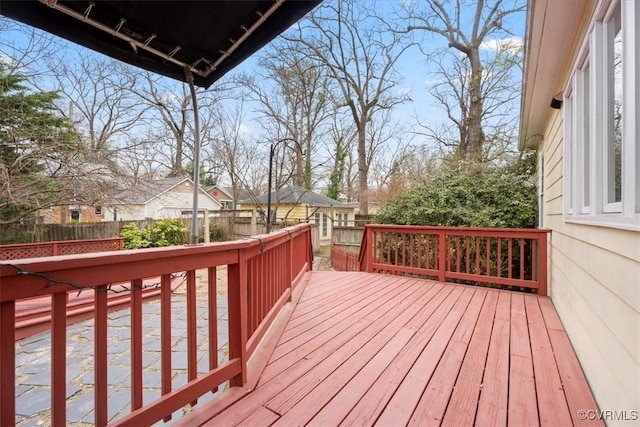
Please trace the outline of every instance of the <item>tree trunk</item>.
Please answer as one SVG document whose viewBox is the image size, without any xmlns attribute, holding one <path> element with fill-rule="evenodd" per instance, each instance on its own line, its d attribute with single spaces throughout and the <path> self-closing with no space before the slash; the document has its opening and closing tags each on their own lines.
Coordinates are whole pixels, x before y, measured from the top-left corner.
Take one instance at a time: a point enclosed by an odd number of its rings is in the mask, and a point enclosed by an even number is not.
<svg viewBox="0 0 640 427">
<path fill-rule="evenodd" d="M 480 59 L 478 50 L 472 50 L 469 57 L 471 64 L 471 81 L 469 87 L 469 98 L 470 104 L 469 108 L 467 142 L 467 150 L 466 154 L 468 158 L 477 159 L 481 158 L 484 141 L 484 133 L 482 127 L 483 99 L 482 90 L 481 86 L 483 69 Z"/>
<path fill-rule="evenodd" d="M 172 166 L 172 170 L 171 174 L 174 176 L 181 176 L 183 172 L 182 164 L 183 160 L 183 140 L 182 136 L 177 135 L 176 142 L 176 151 L 174 163 Z"/>
<path fill-rule="evenodd" d="M 364 215 L 368 215 L 368 184 L 367 180 L 368 174 L 368 167 L 366 155 L 366 124 L 364 116 L 357 125 L 358 143 L 358 150 L 359 192 L 358 196 L 359 200 L 359 206 L 360 214 Z"/>
<path fill-rule="evenodd" d="M 295 167 L 294 184 L 298 186 L 304 186 L 304 168 L 305 160 L 299 147 L 295 146 L 294 148 L 295 152 Z"/>
</svg>

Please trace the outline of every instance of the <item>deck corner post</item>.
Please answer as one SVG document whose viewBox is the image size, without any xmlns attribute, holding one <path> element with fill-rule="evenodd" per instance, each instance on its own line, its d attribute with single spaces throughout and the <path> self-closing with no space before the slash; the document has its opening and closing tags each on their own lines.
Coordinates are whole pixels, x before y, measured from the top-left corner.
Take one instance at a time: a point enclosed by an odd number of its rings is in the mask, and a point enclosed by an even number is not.
<svg viewBox="0 0 640 427">
<path fill-rule="evenodd" d="M 14 425 L 16 412 L 15 383 L 15 301 L 0 302 L 0 324 L 3 328 L 0 332 L 0 366 L 2 366 L 2 376 L 0 376 L 0 425 Z"/>
<path fill-rule="evenodd" d="M 446 250 L 446 240 L 447 238 L 445 230 L 440 229 L 442 230 L 438 230 L 438 280 L 443 283 L 446 279 L 446 259 L 447 255 Z"/>
<path fill-rule="evenodd" d="M 288 253 L 287 259 L 288 261 L 288 267 L 286 271 L 287 276 L 286 279 L 286 285 L 290 292 L 288 297 L 287 302 L 291 302 L 292 298 L 293 284 L 293 280 L 295 276 L 294 267 L 295 262 L 294 252 L 293 238 L 288 241 L 286 246 L 286 250 Z"/>
<path fill-rule="evenodd" d="M 374 243 L 374 236 L 373 229 L 367 225 L 365 229 L 366 231 L 366 239 L 365 244 L 366 242 L 364 257 L 365 255 L 365 271 L 369 273 L 373 272 L 373 251 L 372 246 Z"/>
<path fill-rule="evenodd" d="M 228 292 L 229 358 L 231 360 L 236 358 L 240 360 L 241 372 L 230 380 L 230 386 L 243 386 L 247 380 L 247 326 L 248 306 L 247 283 L 247 261 L 242 250 L 239 250 L 238 263 L 228 265 Z"/>
<path fill-rule="evenodd" d="M 312 234 L 311 235 L 312 229 L 310 225 L 306 228 L 306 240 L 308 251 L 308 257 L 307 261 L 308 265 L 308 271 L 313 271 L 314 252 Z"/>
<path fill-rule="evenodd" d="M 534 268 L 538 268 L 539 286 L 538 291 L 540 296 L 548 296 L 548 282 L 547 259 L 547 231 L 545 230 L 539 233 L 539 259 L 538 266 L 534 266 Z"/>
</svg>

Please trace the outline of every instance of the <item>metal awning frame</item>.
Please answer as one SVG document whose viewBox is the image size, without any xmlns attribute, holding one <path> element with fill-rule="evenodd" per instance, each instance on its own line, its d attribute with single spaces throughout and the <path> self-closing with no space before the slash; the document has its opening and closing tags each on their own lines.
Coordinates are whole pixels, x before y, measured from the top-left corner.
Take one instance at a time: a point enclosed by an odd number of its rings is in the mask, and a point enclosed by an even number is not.
<svg viewBox="0 0 640 427">
<path fill-rule="evenodd" d="M 178 45 L 170 52 L 162 52 L 150 46 L 151 41 L 158 37 L 156 34 L 151 34 L 142 42 L 121 32 L 122 27 L 126 24 L 126 19 L 121 18 L 118 24 L 113 28 L 101 23 L 90 17 L 92 9 L 96 6 L 95 2 L 91 2 L 84 13 L 80 13 L 68 7 L 58 3 L 58 0 L 38 0 L 42 3 L 52 8 L 104 32 L 112 34 L 113 36 L 129 43 L 136 54 L 138 49 L 143 50 L 174 64 L 182 68 L 188 67 L 192 74 L 196 74 L 202 78 L 206 78 L 248 38 L 280 7 L 285 0 L 276 0 L 274 4 L 264 13 L 256 11 L 258 18 L 250 27 L 240 26 L 244 33 L 238 40 L 229 39 L 230 45 L 228 49 L 219 51 L 220 56 L 215 59 L 208 59 L 203 57 L 191 64 L 187 64 L 173 57 L 182 48 Z M 203 63 L 207 65 L 203 68 L 197 68 Z"/>
</svg>

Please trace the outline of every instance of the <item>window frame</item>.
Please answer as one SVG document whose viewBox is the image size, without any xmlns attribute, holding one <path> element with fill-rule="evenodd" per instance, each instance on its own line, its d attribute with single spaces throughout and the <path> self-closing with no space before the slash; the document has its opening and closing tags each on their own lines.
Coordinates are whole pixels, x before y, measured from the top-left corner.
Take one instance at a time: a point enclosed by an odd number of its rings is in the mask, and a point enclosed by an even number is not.
<svg viewBox="0 0 640 427">
<path fill-rule="evenodd" d="M 640 70 L 634 70 L 640 48 L 640 3 L 615 0 L 603 0 L 597 7 L 574 62 L 564 92 L 563 166 L 564 174 L 564 186 L 563 217 L 566 222 L 571 222 L 640 231 L 640 154 L 640 149 L 635 142 L 640 140 L 640 124 L 629 118 L 638 116 L 640 108 Z M 613 55 L 612 51 L 616 32 L 615 20 L 618 6 L 621 12 L 620 21 L 622 40 L 622 96 L 621 187 L 621 201 L 610 202 L 610 192 L 615 190 L 615 173 L 610 170 L 616 161 L 611 155 L 615 143 L 613 139 L 613 117 L 615 82 Z M 589 67 L 589 78 L 585 79 L 584 70 Z M 581 142 L 587 136 L 587 141 Z"/>
<path fill-rule="evenodd" d="M 605 119 L 602 121 L 603 129 L 601 141 L 602 147 L 601 153 L 602 157 L 603 213 L 622 213 L 622 201 L 609 202 L 612 184 L 615 192 L 615 171 L 611 171 L 613 162 L 615 169 L 615 154 L 610 153 L 613 148 L 613 116 L 611 113 L 615 105 L 614 97 L 615 95 L 615 75 L 614 66 L 610 63 L 615 57 L 611 47 L 615 44 L 615 21 L 617 9 L 622 9 L 622 4 L 618 1 L 611 4 L 601 25 L 603 29 L 599 32 L 600 38 L 599 43 L 603 50 L 602 57 L 603 61 L 602 66 L 603 74 L 602 79 L 606 83 L 602 85 L 602 101 L 603 108 L 602 117 Z M 622 16 L 621 19 L 620 25 L 622 25 Z"/>
<path fill-rule="evenodd" d="M 322 237 L 328 237 L 328 227 L 329 217 L 327 213 L 322 213 L 322 227 L 321 234 L 322 232 Z"/>
</svg>

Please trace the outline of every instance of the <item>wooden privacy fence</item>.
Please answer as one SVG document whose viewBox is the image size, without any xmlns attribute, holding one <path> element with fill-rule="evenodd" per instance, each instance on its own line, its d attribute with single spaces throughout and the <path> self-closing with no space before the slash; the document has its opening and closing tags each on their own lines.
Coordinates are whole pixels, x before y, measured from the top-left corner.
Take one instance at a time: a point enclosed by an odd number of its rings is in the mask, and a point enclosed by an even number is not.
<svg viewBox="0 0 640 427">
<path fill-rule="evenodd" d="M 123 238 L 110 238 L 108 239 L 78 240 L 49 242 L 5 245 L 0 246 L 0 260 L 7 260 L 27 258 L 45 257 L 61 255 L 83 254 L 90 253 L 123 250 Z"/>
<path fill-rule="evenodd" d="M 424 276 L 434 278 L 440 281 L 453 281 L 464 283 L 498 285 L 536 290 L 539 295 L 547 295 L 547 235 L 550 230 L 532 229 L 468 228 L 382 225 L 367 225 L 360 250 L 359 259 L 361 271 Z"/>
<path fill-rule="evenodd" d="M 170 416 L 174 412 L 227 381 L 232 385 L 243 385 L 247 379 L 247 361 L 284 304 L 291 298 L 291 293 L 312 265 L 310 225 L 301 225 L 242 241 L 140 250 L 129 250 L 93 255 L 77 255 L 69 257 L 25 260 L 17 265 L 0 261 L 0 425 L 14 425 L 16 411 L 15 304 L 22 299 L 50 295 L 52 308 L 51 337 L 51 425 L 66 425 L 67 310 L 66 293 L 71 290 L 94 289 L 94 382 L 95 425 L 104 426 L 108 421 L 108 349 L 107 296 L 111 283 L 129 281 L 131 290 L 130 344 L 131 364 L 131 414 L 113 421 L 114 425 L 151 425 Z M 142 300 L 143 278 L 160 276 L 160 303 L 161 363 L 160 384 L 162 397 L 143 405 L 143 333 Z M 187 365 L 187 384 L 172 391 L 172 311 L 171 274 L 186 271 Z M 218 364 L 218 330 L 216 302 L 218 266 L 228 266 L 228 310 L 229 362 Z M 206 325 L 200 327 L 197 322 L 196 289 L 196 269 L 207 269 L 208 308 Z M 208 333 L 208 372 L 198 376 L 197 332 L 204 327 Z"/>
</svg>

